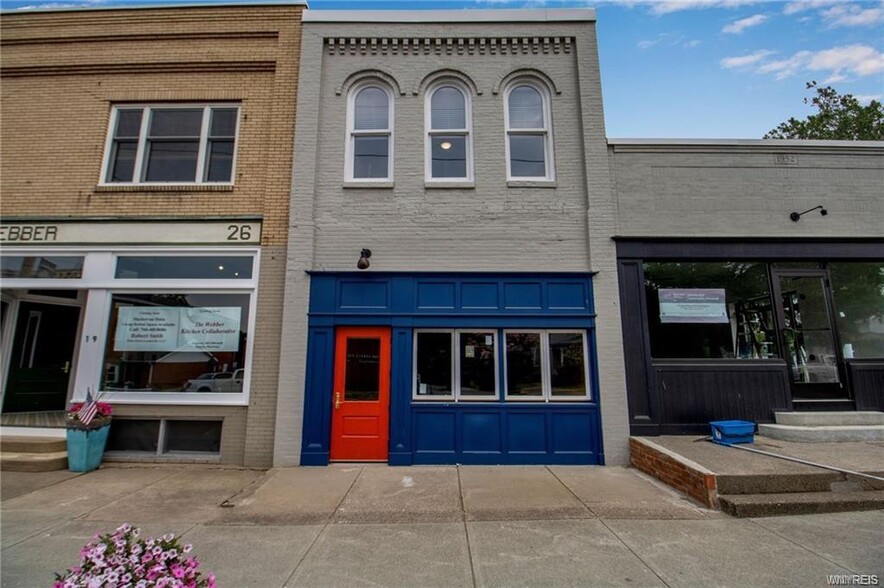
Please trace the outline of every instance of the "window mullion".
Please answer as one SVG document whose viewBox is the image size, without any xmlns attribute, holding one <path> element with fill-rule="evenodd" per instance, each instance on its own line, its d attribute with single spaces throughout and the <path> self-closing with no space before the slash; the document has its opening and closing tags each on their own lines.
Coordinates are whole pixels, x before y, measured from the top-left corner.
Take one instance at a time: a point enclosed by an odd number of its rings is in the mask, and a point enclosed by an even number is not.
<svg viewBox="0 0 884 588">
<path fill-rule="evenodd" d="M 135 158 L 132 181 L 134 183 L 139 183 L 143 182 L 144 164 L 147 155 L 146 153 L 147 147 L 146 147 L 150 121 L 152 110 L 149 108 L 143 108 L 141 124 Z M 119 118 L 119 108 L 116 113 Z M 115 125 L 118 122 L 114 121 Z"/>
<path fill-rule="evenodd" d="M 459 332 L 455 330 L 451 332 L 452 355 L 452 380 L 452 390 L 455 402 L 459 402 L 461 393 L 460 374 L 461 365 L 459 347 Z"/>
<path fill-rule="evenodd" d="M 196 183 L 204 183 L 206 179 L 207 160 L 209 156 L 207 147 L 211 113 L 212 109 L 208 107 L 204 107 L 200 135 L 195 179 Z"/>
<path fill-rule="evenodd" d="M 549 334 L 547 330 L 540 331 L 541 355 L 542 387 L 544 402 L 549 402 L 551 395 L 551 372 L 550 357 Z"/>
</svg>

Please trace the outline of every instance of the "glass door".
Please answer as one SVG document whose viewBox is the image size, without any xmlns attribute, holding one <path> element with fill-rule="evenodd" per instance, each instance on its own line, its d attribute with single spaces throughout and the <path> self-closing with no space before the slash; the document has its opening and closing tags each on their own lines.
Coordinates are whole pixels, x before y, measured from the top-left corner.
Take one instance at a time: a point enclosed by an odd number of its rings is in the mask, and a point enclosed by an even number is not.
<svg viewBox="0 0 884 588">
<path fill-rule="evenodd" d="M 775 270 L 773 275 L 782 346 L 789 369 L 793 400 L 842 400 L 847 398 L 846 388 L 843 384 L 843 363 L 834 326 L 832 307 L 826 270 Z"/>
</svg>

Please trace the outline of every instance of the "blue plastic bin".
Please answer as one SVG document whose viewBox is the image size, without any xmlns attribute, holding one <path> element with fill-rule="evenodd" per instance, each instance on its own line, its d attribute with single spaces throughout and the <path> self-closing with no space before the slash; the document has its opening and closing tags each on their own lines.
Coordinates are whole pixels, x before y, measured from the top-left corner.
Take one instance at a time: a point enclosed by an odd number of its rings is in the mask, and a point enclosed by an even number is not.
<svg viewBox="0 0 884 588">
<path fill-rule="evenodd" d="M 729 421 L 720 421 L 710 422 L 712 434 L 712 440 L 716 443 L 724 445 L 728 445 L 740 443 L 754 443 L 755 423 L 749 421 L 731 420 Z"/>
</svg>

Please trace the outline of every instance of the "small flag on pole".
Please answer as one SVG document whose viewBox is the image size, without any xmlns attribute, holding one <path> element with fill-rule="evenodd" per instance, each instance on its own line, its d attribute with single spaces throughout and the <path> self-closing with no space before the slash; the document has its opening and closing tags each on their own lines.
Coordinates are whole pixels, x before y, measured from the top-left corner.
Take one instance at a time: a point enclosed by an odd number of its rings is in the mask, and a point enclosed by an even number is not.
<svg viewBox="0 0 884 588">
<path fill-rule="evenodd" d="M 97 402 L 91 393 L 91 389 L 87 388 L 86 398 L 82 406 L 77 412 L 77 416 L 83 425 L 89 425 L 96 415 L 98 411 L 98 407 Z"/>
</svg>

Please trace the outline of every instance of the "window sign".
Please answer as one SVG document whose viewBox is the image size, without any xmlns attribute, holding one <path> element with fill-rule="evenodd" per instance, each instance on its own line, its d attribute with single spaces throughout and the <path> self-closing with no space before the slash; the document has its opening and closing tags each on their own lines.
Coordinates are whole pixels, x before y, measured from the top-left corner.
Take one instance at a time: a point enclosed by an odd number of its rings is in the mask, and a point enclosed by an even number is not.
<svg viewBox="0 0 884 588">
<path fill-rule="evenodd" d="M 659 289 L 659 310 L 661 323 L 728 323 L 729 319 L 727 314 L 725 289 Z"/>
<path fill-rule="evenodd" d="M 241 312 L 240 307 L 201 307 L 193 308 L 171 307 L 138 307 L 124 306 L 119 309 L 119 315 L 114 342 L 114 351 L 239 351 L 240 318 Z"/>
</svg>

